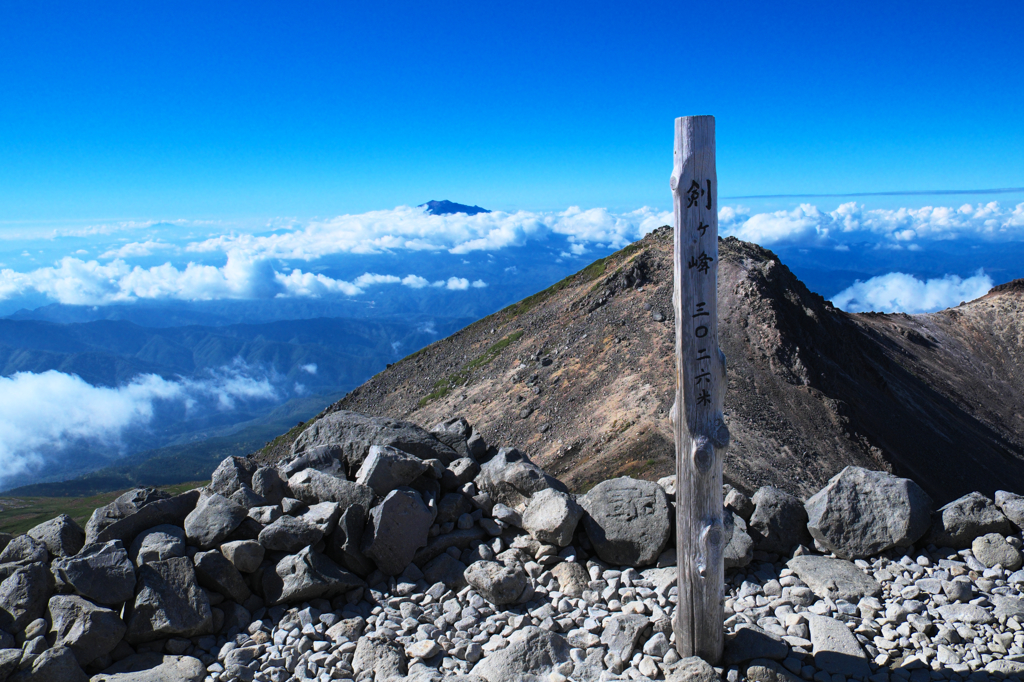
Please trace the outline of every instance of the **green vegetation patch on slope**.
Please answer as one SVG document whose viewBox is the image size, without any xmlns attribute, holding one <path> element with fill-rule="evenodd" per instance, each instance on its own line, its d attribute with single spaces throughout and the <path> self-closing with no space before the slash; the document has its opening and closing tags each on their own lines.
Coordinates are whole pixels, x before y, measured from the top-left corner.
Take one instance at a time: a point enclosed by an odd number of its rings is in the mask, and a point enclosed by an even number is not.
<svg viewBox="0 0 1024 682">
<path fill-rule="evenodd" d="M 485 366 L 495 359 L 504 349 L 522 337 L 523 331 L 519 330 L 510 334 L 490 346 L 484 353 L 470 361 L 459 371 L 435 382 L 432 386 L 433 390 L 419 401 L 419 406 L 423 407 L 433 400 L 439 399 L 448 395 L 452 389 L 465 385 L 469 380 L 470 373 L 474 370 Z"/>
</svg>

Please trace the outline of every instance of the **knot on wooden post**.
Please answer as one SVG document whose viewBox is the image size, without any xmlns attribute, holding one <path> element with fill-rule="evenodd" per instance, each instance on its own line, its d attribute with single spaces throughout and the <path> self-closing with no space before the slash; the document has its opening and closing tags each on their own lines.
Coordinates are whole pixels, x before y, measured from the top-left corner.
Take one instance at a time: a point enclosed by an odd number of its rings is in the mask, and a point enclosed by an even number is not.
<svg viewBox="0 0 1024 682">
<path fill-rule="evenodd" d="M 730 435 L 724 419 L 725 359 L 719 348 L 717 315 L 718 221 L 714 120 L 710 115 L 676 119 L 674 161 L 670 184 L 673 194 L 675 222 L 673 301 L 676 327 L 677 392 L 671 415 L 675 438 L 677 461 L 677 543 L 679 599 L 675 622 L 676 648 L 682 657 L 698 655 L 714 664 L 721 658 L 724 641 L 723 609 L 725 532 L 722 520 L 722 451 L 729 445 Z"/>
</svg>

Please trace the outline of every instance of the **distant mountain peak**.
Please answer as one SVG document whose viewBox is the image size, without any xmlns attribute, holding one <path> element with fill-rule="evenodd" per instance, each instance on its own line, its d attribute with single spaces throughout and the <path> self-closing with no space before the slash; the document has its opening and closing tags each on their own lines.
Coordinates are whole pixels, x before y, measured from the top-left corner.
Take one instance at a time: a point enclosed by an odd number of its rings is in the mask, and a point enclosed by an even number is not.
<svg viewBox="0 0 1024 682">
<path fill-rule="evenodd" d="M 419 206 L 427 208 L 427 212 L 432 215 L 446 215 L 459 213 L 463 213 L 469 215 L 475 215 L 481 213 L 490 213 L 491 211 L 478 206 L 470 206 L 457 203 L 446 200 L 431 200 Z"/>
</svg>

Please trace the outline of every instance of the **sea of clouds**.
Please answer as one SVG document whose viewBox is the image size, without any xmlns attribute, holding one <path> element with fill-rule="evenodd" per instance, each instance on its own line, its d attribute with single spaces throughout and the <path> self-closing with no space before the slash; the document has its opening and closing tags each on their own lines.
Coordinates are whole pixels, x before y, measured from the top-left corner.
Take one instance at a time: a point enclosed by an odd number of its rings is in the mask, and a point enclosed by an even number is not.
<svg viewBox="0 0 1024 682">
<path fill-rule="evenodd" d="M 489 286 L 484 271 L 477 276 L 424 276 L 416 267 L 417 258 L 432 253 L 450 257 L 492 253 L 537 242 L 558 243 L 553 258 L 571 259 L 624 246 L 659 226 L 672 223 L 672 213 L 646 208 L 624 213 L 574 207 L 558 212 L 500 212 L 435 216 L 418 207 L 401 206 L 393 209 L 285 225 L 267 231 L 204 235 L 192 225 L 191 239 L 174 238 L 181 233 L 181 222 L 160 224 L 130 223 L 54 233 L 49 240 L 89 235 L 97 244 L 110 237 L 92 258 L 88 249 L 79 249 L 41 267 L 7 266 L 0 269 L 0 301 L 35 295 L 63 304 L 94 305 L 164 299 L 195 301 L 344 296 L 353 297 L 391 286 L 464 292 Z M 840 252 L 865 247 L 912 253 L 942 241 L 991 242 L 1024 240 L 1024 203 L 1004 207 L 997 202 L 916 208 L 870 209 L 850 201 L 829 212 L 809 203 L 774 212 L 754 212 L 742 206 L 725 206 L 719 212 L 719 233 L 770 247 L 802 247 Z M 918 312 L 940 309 L 974 296 L 985 276 L 951 272 L 949 277 L 923 279 L 895 271 L 860 283 L 840 293 L 824 292 L 846 309 Z M 408 267 L 400 272 L 366 272 L 350 278 L 333 277 L 315 266 L 338 256 L 374 255 L 383 253 L 408 253 Z M 131 238 L 138 231 L 147 234 L 142 240 Z"/>
<path fill-rule="evenodd" d="M 35 473 L 43 470 L 47 462 L 59 459 L 65 451 L 81 445 L 100 446 L 115 454 L 121 450 L 126 434 L 147 428 L 162 410 L 184 411 L 185 418 L 211 411 L 232 412 L 243 404 L 280 402 L 287 394 L 276 377 L 237 362 L 231 365 L 190 377 L 165 378 L 151 374 L 138 375 L 125 385 L 115 387 L 93 386 L 77 376 L 52 370 L 40 373 L 20 372 L 0 379 L 0 490 L 29 472 Z M 307 371 L 316 372 L 315 364 Z"/>
</svg>

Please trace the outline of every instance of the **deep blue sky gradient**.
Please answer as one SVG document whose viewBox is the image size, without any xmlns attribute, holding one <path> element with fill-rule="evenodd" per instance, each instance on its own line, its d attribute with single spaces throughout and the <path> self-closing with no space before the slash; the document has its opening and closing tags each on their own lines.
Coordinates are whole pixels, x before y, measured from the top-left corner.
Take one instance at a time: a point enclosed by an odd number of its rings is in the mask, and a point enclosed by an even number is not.
<svg viewBox="0 0 1024 682">
<path fill-rule="evenodd" d="M 313 217 L 350 213 L 446 198 L 494 208 L 544 210 L 574 205 L 631 209 L 645 204 L 668 209 L 673 117 L 710 112 L 717 117 L 721 196 L 1024 186 L 1024 54 L 1021 50 L 1022 3 L 721 3 L 475 2 L 417 3 L 257 2 L 91 3 L 7 2 L 0 9 L 0 227 L 17 223 L 128 219 Z"/>
</svg>

